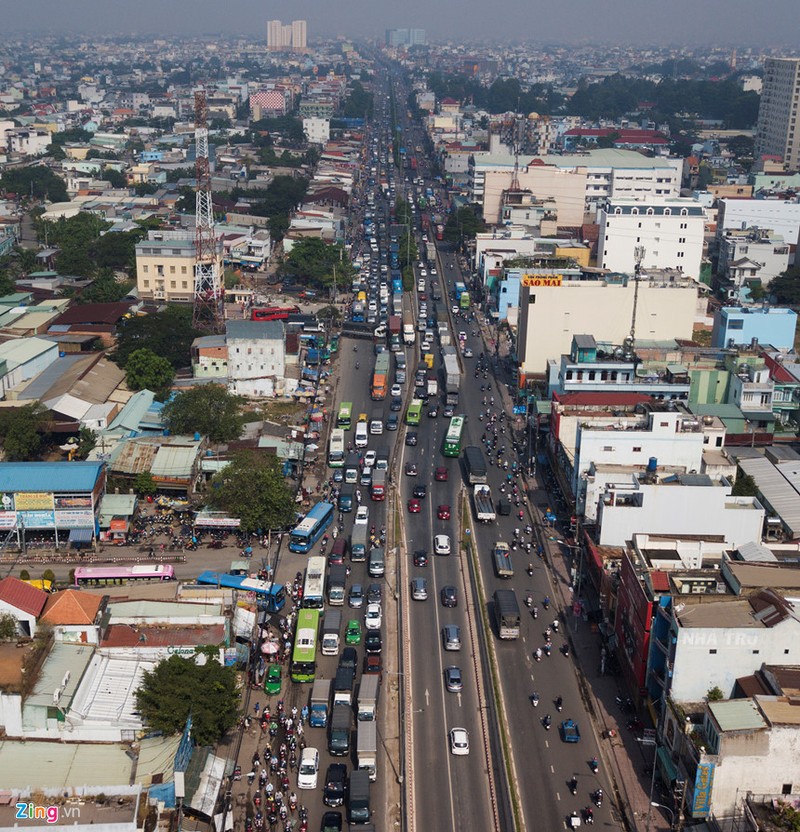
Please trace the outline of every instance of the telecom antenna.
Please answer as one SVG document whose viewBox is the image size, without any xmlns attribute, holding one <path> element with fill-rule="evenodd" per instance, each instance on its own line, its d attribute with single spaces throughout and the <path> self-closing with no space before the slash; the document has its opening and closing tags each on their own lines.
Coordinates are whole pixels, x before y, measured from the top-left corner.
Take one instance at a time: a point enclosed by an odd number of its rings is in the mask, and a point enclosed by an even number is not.
<svg viewBox="0 0 800 832">
<path fill-rule="evenodd" d="M 219 333 L 224 330 L 224 310 L 221 277 L 218 268 L 218 242 L 214 227 L 214 221 L 209 160 L 208 126 L 208 111 L 205 90 L 201 88 L 194 94 L 196 163 L 195 167 L 196 189 L 195 262 L 193 305 L 193 325 L 196 329 Z"/>
<path fill-rule="evenodd" d="M 637 245 L 634 249 L 635 268 L 634 275 L 634 294 L 630 334 L 626 344 L 627 351 L 633 354 L 635 346 L 635 334 L 639 287 L 641 275 L 641 265 L 645 255 L 645 248 L 641 245 Z"/>
</svg>

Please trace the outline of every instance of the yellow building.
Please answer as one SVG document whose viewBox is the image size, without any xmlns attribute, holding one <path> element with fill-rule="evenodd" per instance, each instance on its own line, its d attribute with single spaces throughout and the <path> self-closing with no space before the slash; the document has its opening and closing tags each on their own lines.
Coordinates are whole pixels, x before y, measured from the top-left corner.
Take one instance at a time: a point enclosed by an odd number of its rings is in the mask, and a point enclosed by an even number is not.
<svg viewBox="0 0 800 832">
<path fill-rule="evenodd" d="M 580 267 L 588 267 L 590 260 L 590 248 L 586 245 L 565 245 L 563 246 L 557 245 L 555 249 L 555 258 L 568 258 L 572 260 Z"/>
<path fill-rule="evenodd" d="M 195 245 L 193 231 L 150 231 L 147 239 L 136 244 L 136 266 L 137 288 L 141 299 L 166 302 L 191 303 L 193 299 L 195 260 Z M 223 275 L 222 247 L 220 242 L 217 251 L 218 260 L 217 267 L 219 276 Z"/>
</svg>

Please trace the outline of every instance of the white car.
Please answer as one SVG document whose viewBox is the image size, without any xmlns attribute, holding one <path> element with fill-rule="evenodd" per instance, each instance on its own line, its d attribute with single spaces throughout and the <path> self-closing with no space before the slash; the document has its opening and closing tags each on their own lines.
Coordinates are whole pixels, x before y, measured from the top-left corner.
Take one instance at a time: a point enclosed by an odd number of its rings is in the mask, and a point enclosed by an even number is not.
<svg viewBox="0 0 800 832">
<path fill-rule="evenodd" d="M 382 619 L 381 606 L 376 603 L 369 603 L 367 607 L 365 615 L 365 626 L 367 630 L 377 630 L 381 628 Z"/>
<path fill-rule="evenodd" d="M 449 731 L 450 750 L 453 755 L 461 756 L 465 756 L 469 754 L 469 740 L 467 731 L 463 728 L 454 728 Z"/>
<path fill-rule="evenodd" d="M 449 536 L 442 534 L 434 536 L 434 550 L 437 555 L 449 555 L 451 552 L 451 545 Z M 356 521 L 358 523 L 358 515 Z"/>
<path fill-rule="evenodd" d="M 369 511 L 368 507 L 364 506 L 360 506 L 357 510 L 354 523 L 357 525 L 368 525 L 369 521 Z M 448 543 L 449 546 L 449 540 Z"/>
<path fill-rule="evenodd" d="M 425 277 L 427 277 L 427 270 L 424 268 L 420 268 L 419 271 L 419 275 L 424 278 Z"/>
<path fill-rule="evenodd" d="M 391 397 L 402 397 L 402 387 L 398 384 L 394 384 L 391 388 L 390 393 Z"/>
<path fill-rule="evenodd" d="M 365 454 L 363 463 L 364 467 L 374 467 L 376 459 L 376 450 L 368 450 Z"/>
<path fill-rule="evenodd" d="M 319 760 L 319 753 L 317 749 L 312 747 L 305 747 L 302 752 L 298 769 L 297 784 L 298 789 L 316 789 L 318 780 Z"/>
</svg>

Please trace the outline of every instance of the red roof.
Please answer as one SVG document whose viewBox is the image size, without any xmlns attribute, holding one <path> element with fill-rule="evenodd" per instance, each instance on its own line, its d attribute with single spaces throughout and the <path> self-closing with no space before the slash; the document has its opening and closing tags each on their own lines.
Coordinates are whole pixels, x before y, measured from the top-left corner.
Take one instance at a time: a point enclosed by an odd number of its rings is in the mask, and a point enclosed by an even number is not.
<svg viewBox="0 0 800 832">
<path fill-rule="evenodd" d="M 771 377 L 773 381 L 781 383 L 792 383 L 797 381 L 795 377 L 781 364 L 765 353 L 762 353 L 762 357 L 765 359 L 765 363 L 770 372 Z"/>
<path fill-rule="evenodd" d="M 662 570 L 653 570 L 649 573 L 654 591 L 659 592 L 670 592 L 670 580 L 667 572 Z"/>
<path fill-rule="evenodd" d="M 10 576 L 0 581 L 0 600 L 5 603 L 32 616 L 38 617 L 44 607 L 47 600 L 47 593 L 30 585 L 15 577 Z"/>
<path fill-rule="evenodd" d="M 225 629 L 223 624 L 195 626 L 137 626 L 121 624 L 112 624 L 107 630 L 105 638 L 101 642 L 101 647 L 143 647 L 196 646 L 215 645 L 223 643 L 225 635 Z"/>
<path fill-rule="evenodd" d="M 553 394 L 553 398 L 565 405 L 572 406 L 590 405 L 601 406 L 631 406 L 652 401 L 651 397 L 642 393 L 610 392 L 597 391 L 599 392 L 581 392 L 569 393 L 561 395 Z"/>
</svg>

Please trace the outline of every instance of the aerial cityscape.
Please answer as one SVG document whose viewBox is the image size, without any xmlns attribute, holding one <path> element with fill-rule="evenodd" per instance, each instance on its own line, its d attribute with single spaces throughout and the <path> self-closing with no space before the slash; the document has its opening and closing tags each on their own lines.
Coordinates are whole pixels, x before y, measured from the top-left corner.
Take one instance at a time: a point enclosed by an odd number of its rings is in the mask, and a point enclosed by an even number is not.
<svg viewBox="0 0 800 832">
<path fill-rule="evenodd" d="M 257 3 L 81 4 L 35 0 L 5 11 L 0 76 L 0 828 L 86 832 L 417 832 L 554 832 L 594 825 L 624 832 L 799 832 L 800 820 L 800 606 L 800 131 L 800 57 L 795 6 L 774 0 L 755 17 L 750 3 L 673 4 L 646 12 L 625 0 L 542 9 L 466 4 L 265 8 Z"/>
</svg>

